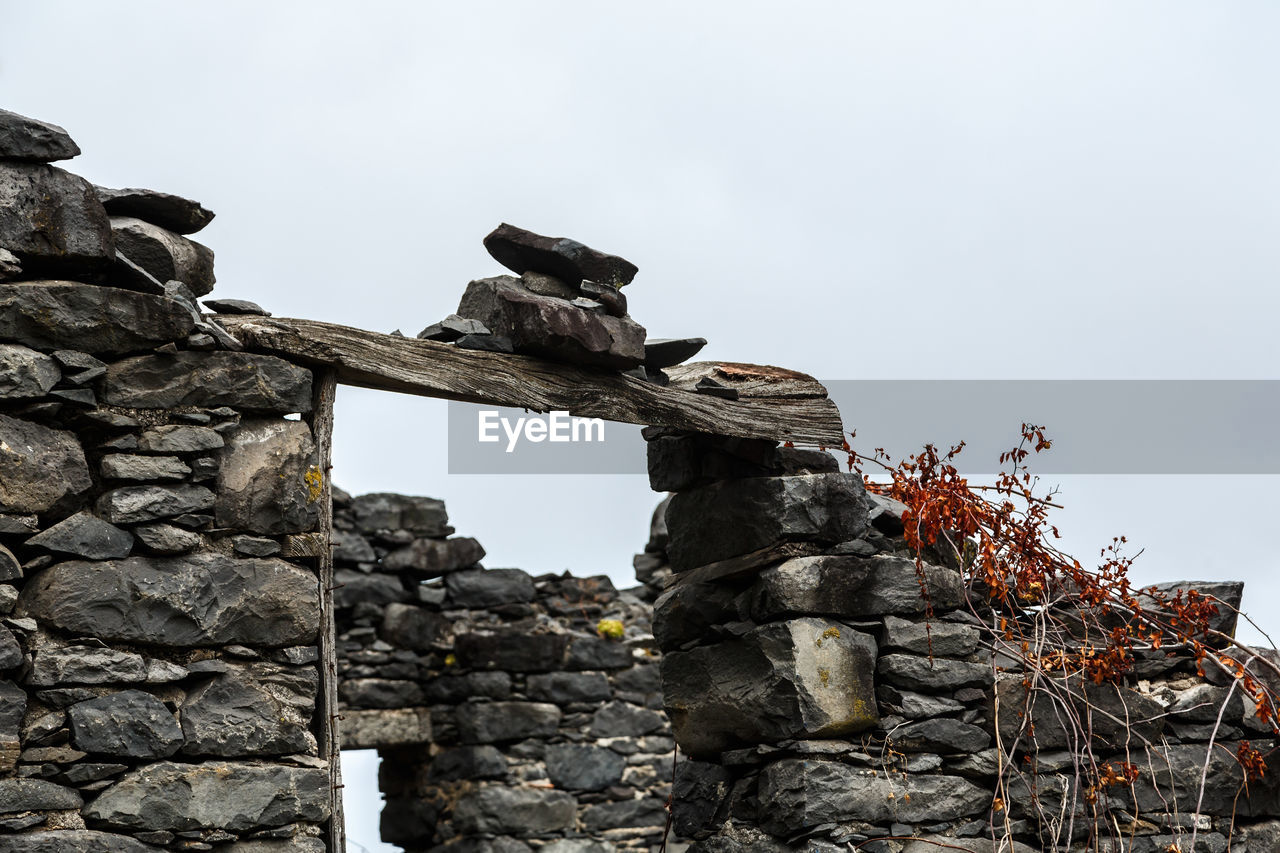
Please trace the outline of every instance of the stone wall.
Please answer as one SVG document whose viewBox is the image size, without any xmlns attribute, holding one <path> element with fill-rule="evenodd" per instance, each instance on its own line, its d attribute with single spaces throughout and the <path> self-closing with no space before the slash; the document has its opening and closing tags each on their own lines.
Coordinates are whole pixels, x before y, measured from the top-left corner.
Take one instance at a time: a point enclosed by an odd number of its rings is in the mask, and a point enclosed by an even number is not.
<svg viewBox="0 0 1280 853">
<path fill-rule="evenodd" d="M 969 595 L 958 570 L 934 553 L 919 578 L 902 536 L 901 506 L 865 491 L 859 476 L 837 473 L 820 457 L 771 444 L 649 429 L 650 478 L 655 490 L 676 492 L 667 509 L 667 563 L 674 580 L 655 605 L 654 633 L 663 652 L 662 687 L 677 741 L 688 760 L 678 764 L 673 802 L 675 830 L 698 841 L 696 851 L 866 850 L 917 853 L 939 850 L 1042 850 L 1223 851 L 1280 850 L 1280 787 L 1270 773 L 1246 786 L 1235 751 L 1244 739 L 1265 753 L 1276 743 L 1220 669 L 1197 678 L 1195 661 L 1178 649 L 1145 653 L 1122 687 L 1044 675 L 1029 707 L 1018 661 L 994 653 L 990 610 Z M 1089 739 L 1102 765 L 1135 764 L 1143 774 L 1132 788 L 1120 784 L 1092 793 L 1080 787 L 1072 757 Z M 1195 584 L 1224 603 L 1214 627 L 1232 634 L 1242 584 Z M 1074 730 L 1061 710 L 1070 705 L 1083 712 L 1090 730 Z M 927 619 L 922 583 L 935 613 Z"/>
<path fill-rule="evenodd" d="M 533 576 L 516 568 L 482 568 L 483 549 L 473 538 L 453 537 L 442 501 L 385 494 L 350 498 L 338 492 L 335 498 L 335 577 L 344 747 L 378 747 L 382 760 L 380 786 L 386 799 L 381 836 L 409 850 L 575 853 L 657 849 L 666 825 L 674 746 L 658 686 L 659 656 L 650 631 L 650 590 L 617 591 L 607 577 Z"/>
<path fill-rule="evenodd" d="M 239 853 L 317 853 L 324 850 L 333 793 L 325 741 L 328 721 L 316 712 L 322 683 L 317 646 L 322 619 L 314 545 L 325 513 L 323 477 L 312 432 L 312 372 L 270 356 L 246 353 L 195 301 L 213 286 L 212 252 L 185 236 L 213 217 L 196 203 L 151 191 L 107 191 L 45 162 L 79 153 L 62 129 L 0 111 L 0 850 L 48 853 L 141 853 L 165 850 L 215 850 Z"/>
</svg>

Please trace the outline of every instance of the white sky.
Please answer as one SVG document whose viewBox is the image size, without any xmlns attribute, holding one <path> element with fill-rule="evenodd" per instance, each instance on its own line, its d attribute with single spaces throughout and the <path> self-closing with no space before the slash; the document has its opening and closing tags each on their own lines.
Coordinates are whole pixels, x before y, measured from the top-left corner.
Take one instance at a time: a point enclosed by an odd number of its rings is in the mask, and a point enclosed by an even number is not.
<svg viewBox="0 0 1280 853">
<path fill-rule="evenodd" d="M 198 238 L 217 251 L 218 296 L 254 299 L 275 313 L 411 334 L 453 310 L 467 280 L 499 272 L 479 242 L 500 221 L 579 240 L 635 261 L 641 272 L 628 291 L 633 315 L 656 336 L 704 335 L 704 357 L 778 364 L 826 378 L 1275 378 L 1280 231 L 1280 120 L 1275 93 L 1280 6 L 1258 2 L 1085 2 L 575 3 L 89 2 L 0 0 L 0 106 L 65 125 L 86 153 L 68 167 L 103 185 L 151 187 L 199 198 L 219 216 Z M 642 477 L 448 477 L 442 403 L 349 389 L 340 392 L 335 451 L 338 483 L 351 491 L 394 490 L 446 498 L 458 532 L 481 539 L 496 565 L 630 577 L 630 555 L 643 544 L 653 497 Z M 1275 629 L 1275 477 L 1062 477 L 1067 542 L 1085 556 L 1120 532 L 1145 549 L 1137 580 L 1244 578 L 1247 607 Z M 352 840 L 378 851 L 374 783 L 348 766 Z M 1136 434 L 1161 428 L 1136 412 L 1109 413 Z"/>
</svg>

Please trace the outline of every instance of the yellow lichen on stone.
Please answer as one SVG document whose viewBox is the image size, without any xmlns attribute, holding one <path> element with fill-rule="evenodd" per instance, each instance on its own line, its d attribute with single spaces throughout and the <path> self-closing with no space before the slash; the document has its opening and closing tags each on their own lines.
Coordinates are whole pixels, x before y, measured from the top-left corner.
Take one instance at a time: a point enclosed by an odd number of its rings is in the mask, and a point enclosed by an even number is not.
<svg viewBox="0 0 1280 853">
<path fill-rule="evenodd" d="M 830 677 L 830 670 L 820 668 L 818 671 L 820 681 L 823 687 L 827 687 Z"/>
<path fill-rule="evenodd" d="M 601 619 L 598 623 L 596 627 L 597 634 L 603 638 L 618 640 L 622 639 L 624 635 L 624 628 L 623 624 L 620 620 L 606 619 Z"/>
<path fill-rule="evenodd" d="M 446 667 L 451 667 L 457 665 L 457 659 L 455 653 L 448 653 L 444 659 L 444 663 Z"/>
<path fill-rule="evenodd" d="M 308 487 L 308 503 L 313 503 L 320 499 L 323 493 L 324 482 L 322 473 L 318 466 L 312 465 L 308 469 L 304 475 L 304 479 Z"/>
</svg>

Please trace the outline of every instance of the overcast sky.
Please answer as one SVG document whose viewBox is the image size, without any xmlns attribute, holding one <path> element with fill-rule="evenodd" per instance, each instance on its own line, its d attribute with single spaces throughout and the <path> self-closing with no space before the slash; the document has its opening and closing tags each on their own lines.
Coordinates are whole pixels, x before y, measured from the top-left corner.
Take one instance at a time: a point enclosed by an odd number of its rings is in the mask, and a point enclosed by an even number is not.
<svg viewBox="0 0 1280 853">
<path fill-rule="evenodd" d="M 1112 2 L 566 3 L 86 2 L 0 0 L 0 106 L 64 125 L 86 153 L 68 168 L 104 185 L 150 187 L 198 198 L 219 216 L 198 238 L 217 251 L 217 296 L 253 299 L 275 313 L 411 334 L 455 309 L 467 280 L 499 273 L 480 241 L 500 221 L 584 242 L 635 261 L 641 272 L 627 292 L 633 316 L 656 336 L 706 336 L 705 358 L 779 364 L 824 378 L 1276 379 L 1275 321 L 1280 302 L 1280 118 L 1277 108 L 1279 6 L 1270 3 Z M 630 555 L 644 543 L 653 496 L 642 476 L 448 476 L 442 402 L 348 389 L 340 392 L 335 442 L 336 482 L 353 492 L 392 490 L 446 498 L 458 532 L 478 537 L 490 551 L 489 564 L 630 578 Z M 1246 606 L 1276 629 L 1275 477 L 1062 477 L 1067 544 L 1085 557 L 1120 532 L 1145 549 L 1137 579 L 1246 579 Z M 371 851 L 378 847 L 368 762 L 351 761 L 351 838 Z M 1161 428 L 1138 411 L 1099 411 L 1130 442 Z M 1241 425 L 1274 434 L 1276 423 Z"/>
</svg>

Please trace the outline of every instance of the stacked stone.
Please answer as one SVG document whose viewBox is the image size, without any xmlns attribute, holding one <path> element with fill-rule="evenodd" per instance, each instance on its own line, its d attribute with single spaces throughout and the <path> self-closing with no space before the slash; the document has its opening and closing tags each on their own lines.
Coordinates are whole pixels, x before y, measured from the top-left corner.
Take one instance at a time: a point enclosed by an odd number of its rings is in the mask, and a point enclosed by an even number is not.
<svg viewBox="0 0 1280 853">
<path fill-rule="evenodd" d="M 289 853 L 322 852 L 331 796 L 329 769 L 317 746 L 319 591 L 314 561 L 289 557 L 314 553 L 323 481 L 309 424 L 296 418 L 312 409 L 311 372 L 278 359 L 245 353 L 193 301 L 213 285 L 212 253 L 184 237 L 213 217 L 196 203 L 146 190 L 103 191 L 47 163 L 79 152 L 63 129 L 0 110 L 0 850 L 42 853 L 183 850 Z"/>
<path fill-rule="evenodd" d="M 493 258 L 520 277 L 505 275 L 470 282 L 456 313 L 420 331 L 417 338 L 451 343 L 463 348 L 506 353 L 524 353 L 591 369 L 621 371 L 664 386 L 669 382 L 663 368 L 675 366 L 696 354 L 707 343 L 703 338 L 646 340 L 646 330 L 629 316 L 627 298 L 621 290 L 636 276 L 637 267 L 625 259 L 598 251 L 571 239 L 542 236 L 504 223 L 487 236 L 483 243 Z"/>
<path fill-rule="evenodd" d="M 655 490 L 676 492 L 665 503 L 665 555 L 674 579 L 655 604 L 654 632 L 661 650 L 664 699 L 680 749 L 691 758 L 677 769 L 673 810 L 675 831 L 697 839 L 696 851 L 862 850 L 919 853 L 944 847 L 965 850 L 1065 850 L 1089 840 L 1092 823 L 1080 801 L 1073 838 L 1067 838 L 1060 819 L 1064 785 L 1071 775 L 1070 737 L 1054 704 L 1042 698 L 1023 714 L 1022 676 L 1011 659 L 994 655 L 982 602 L 970 603 L 960 572 L 939 553 L 928 553 L 920 574 L 902 536 L 902 506 L 866 491 L 857 476 L 838 474 L 833 458 L 764 442 L 648 429 L 650 479 Z M 1143 767 L 1142 781 L 1101 799 L 1113 811 L 1101 823 L 1133 837 L 1095 849 L 1147 851 L 1188 848 L 1190 828 L 1199 826 L 1196 849 L 1223 850 L 1232 836 L 1237 850 L 1275 850 L 1279 841 L 1280 786 L 1256 780 L 1238 800 L 1243 776 L 1233 754 L 1240 738 L 1266 732 L 1236 695 L 1227 703 L 1229 676 L 1213 684 L 1194 677 L 1195 662 L 1186 655 L 1159 652 L 1140 660 L 1132 686 L 1065 683 L 1061 692 L 1089 710 L 1095 745 L 1104 763 L 1129 760 Z M 1217 629 L 1231 634 L 1241 585 L 1199 585 L 1225 602 Z M 1200 771 L 1223 703 L 1226 707 L 1210 762 L 1204 799 L 1199 796 Z M 1034 771 L 997 790 L 997 774 L 1011 762 Z M 1035 723 L 1035 744 L 1028 741 L 1028 721 Z"/>
<path fill-rule="evenodd" d="M 452 537 L 441 501 L 376 493 L 351 499 L 341 495 L 335 509 L 339 640 L 344 747 L 379 747 L 382 758 L 381 786 L 387 800 L 382 820 L 382 837 L 411 851 L 590 853 L 658 848 L 666 825 L 674 745 L 662 707 L 647 604 L 631 592 L 618 592 L 606 577 L 532 576 L 518 569 L 485 569 L 478 563 L 485 552 L 471 539 Z M 668 850 L 683 849 L 672 836 Z"/>
</svg>

